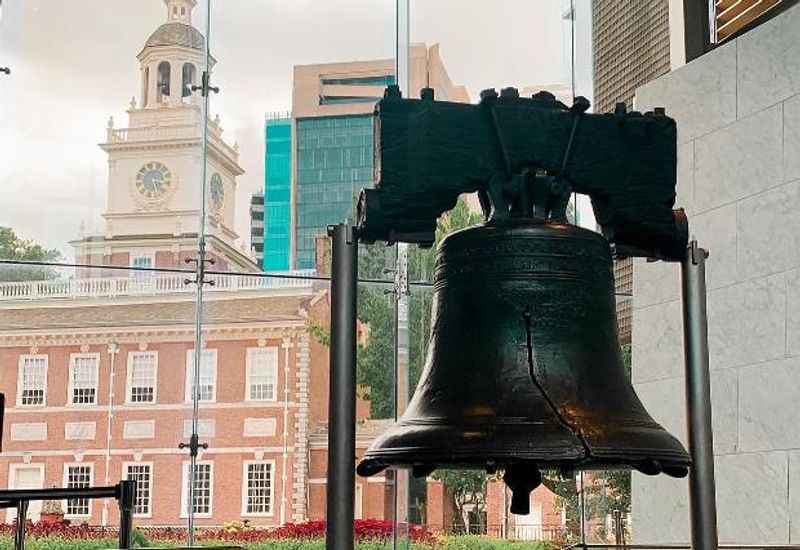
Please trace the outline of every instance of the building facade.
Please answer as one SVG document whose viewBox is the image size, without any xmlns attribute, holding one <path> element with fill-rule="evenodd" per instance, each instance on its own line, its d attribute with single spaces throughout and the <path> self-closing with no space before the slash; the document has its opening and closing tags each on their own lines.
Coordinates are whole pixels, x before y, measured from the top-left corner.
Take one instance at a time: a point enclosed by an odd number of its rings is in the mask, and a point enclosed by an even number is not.
<svg viewBox="0 0 800 550">
<path fill-rule="evenodd" d="M 265 230 L 264 209 L 264 193 L 256 193 L 251 196 L 250 203 L 250 232 L 251 252 L 255 259 L 257 265 L 263 266 L 264 260 L 264 238 Z"/>
<path fill-rule="evenodd" d="M 375 104 L 383 95 L 385 87 L 395 83 L 395 63 L 393 59 L 296 66 L 294 72 L 292 115 L 294 132 L 292 197 L 293 205 L 293 251 L 295 269 L 306 269 L 315 265 L 315 238 L 324 233 L 328 225 L 340 222 L 352 214 L 359 190 L 374 184 L 373 157 L 373 127 L 372 114 Z M 438 44 L 429 48 L 421 44 L 414 44 L 410 50 L 410 75 L 412 91 L 431 86 L 440 100 L 469 101 L 465 87 L 453 85 L 441 60 Z"/>
<path fill-rule="evenodd" d="M 127 478 L 137 480 L 136 525 L 183 525 L 191 508 L 200 526 L 245 519 L 256 525 L 278 525 L 324 515 L 324 502 L 311 498 L 310 466 L 326 449 L 311 450 L 312 436 L 327 426 L 328 348 L 311 335 L 310 326 L 328 327 L 330 312 L 328 288 L 300 279 L 266 279 L 252 275 L 261 269 L 240 248 L 234 230 L 236 177 L 241 174 L 237 148 L 224 142 L 219 118 L 208 122 L 207 195 L 207 251 L 216 269 L 231 274 L 208 276 L 216 284 L 206 287 L 200 350 L 195 349 L 195 285 L 182 274 L 147 270 L 182 267 L 197 256 L 202 190 L 202 107 L 190 85 L 198 82 L 205 63 L 204 36 L 191 25 L 195 0 L 164 0 L 168 20 L 154 31 L 139 54 L 142 97 L 130 104 L 128 126 L 119 128 L 110 120 L 101 148 L 107 153 L 109 167 L 105 233 L 81 236 L 72 242 L 78 263 L 108 266 L 76 269 L 68 279 L 0 283 L 0 390 L 7 398 L 0 465 L 0 486 L 19 488 L 106 486 Z M 63 503 L 67 519 L 77 523 L 116 524 L 116 506 L 106 501 L 72 499 Z M 210 446 L 201 452 L 194 478 L 195 499 L 188 503 L 188 451 L 178 448 L 191 436 L 192 394 L 200 393 L 199 438 Z M 365 517 L 385 517 L 384 481 L 358 482 L 362 496 L 357 505 Z M 369 404 L 359 400 L 360 449 L 370 442 Z M 195 353 L 201 353 L 199 380 L 192 380 Z M 38 519 L 40 503 L 33 502 L 29 518 Z"/>
</svg>

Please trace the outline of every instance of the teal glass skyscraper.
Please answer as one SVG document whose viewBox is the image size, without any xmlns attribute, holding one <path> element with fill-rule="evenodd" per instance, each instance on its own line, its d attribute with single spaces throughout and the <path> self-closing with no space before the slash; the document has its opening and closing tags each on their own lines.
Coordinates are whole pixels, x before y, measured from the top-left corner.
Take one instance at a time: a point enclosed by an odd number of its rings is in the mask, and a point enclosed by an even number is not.
<svg viewBox="0 0 800 550">
<path fill-rule="evenodd" d="M 266 150 L 265 155 L 264 229 L 264 242 L 263 267 L 264 271 L 288 270 L 290 266 L 291 197 L 291 143 L 292 121 L 288 115 L 284 117 L 269 117 L 266 122 L 265 129 Z"/>
<path fill-rule="evenodd" d="M 296 229 L 296 268 L 301 269 L 315 268 L 315 238 L 324 234 L 328 225 L 341 222 L 352 214 L 357 195 L 362 188 L 373 186 L 373 122 L 371 114 L 351 116 L 338 116 L 298 119 L 296 125 L 297 130 Z"/>
</svg>

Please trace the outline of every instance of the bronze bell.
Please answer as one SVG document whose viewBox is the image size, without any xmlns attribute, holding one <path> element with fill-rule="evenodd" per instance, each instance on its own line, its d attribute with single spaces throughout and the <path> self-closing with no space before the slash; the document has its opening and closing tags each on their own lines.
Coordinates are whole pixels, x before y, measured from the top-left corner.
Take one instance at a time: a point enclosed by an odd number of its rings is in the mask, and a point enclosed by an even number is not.
<svg viewBox="0 0 800 550">
<path fill-rule="evenodd" d="M 541 482 L 540 468 L 567 470 L 629 467 L 651 475 L 662 473 L 681 478 L 687 474 L 690 458 L 681 443 L 652 419 L 636 395 L 624 368 L 618 340 L 611 252 L 605 237 L 577 226 L 523 217 L 498 224 L 489 223 L 452 234 L 441 242 L 436 263 L 431 338 L 424 370 L 404 416 L 368 448 L 356 471 L 363 476 L 374 475 L 389 466 L 410 466 L 416 475 L 426 475 L 438 467 L 449 466 L 505 470 L 505 481 L 513 491 L 512 508 L 513 513 L 528 513 L 528 493 Z"/>
</svg>

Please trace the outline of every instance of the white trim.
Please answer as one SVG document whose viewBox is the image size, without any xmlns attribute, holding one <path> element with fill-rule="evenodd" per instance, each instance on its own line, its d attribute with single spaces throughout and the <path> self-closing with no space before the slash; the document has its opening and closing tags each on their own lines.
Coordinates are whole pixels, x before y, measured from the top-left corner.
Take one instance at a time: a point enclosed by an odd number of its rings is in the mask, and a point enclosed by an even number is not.
<svg viewBox="0 0 800 550">
<path fill-rule="evenodd" d="M 146 403 L 137 403 L 114 406 L 113 412 L 132 411 L 142 411 L 142 405 L 149 405 L 147 410 L 171 411 L 192 410 L 191 403 L 179 402 L 181 403 L 164 403 L 160 404 Z M 263 402 L 254 402 L 248 403 L 242 402 L 230 402 L 204 403 L 203 409 L 280 409 L 284 407 L 284 402 L 269 403 Z M 35 409 L 37 414 L 75 412 L 75 407 L 59 406 L 39 407 Z M 12 407 L 5 410 L 5 415 L 22 414 L 30 414 L 32 406 Z M 110 408 L 106 405 L 100 405 L 93 408 L 91 412 L 105 412 Z M 296 402 L 289 402 L 288 406 L 293 409 L 297 409 L 303 406 Z M 324 444 L 319 448 L 326 448 Z"/>
<path fill-rule="evenodd" d="M 17 397 L 16 406 L 25 409 L 30 409 L 40 407 L 45 407 L 47 404 L 47 396 L 49 361 L 49 356 L 46 354 L 20 354 L 18 361 L 17 392 Z M 44 372 L 43 395 L 43 402 L 40 404 L 36 404 L 22 405 L 23 382 L 24 380 L 23 373 L 23 367 L 27 358 L 32 359 L 44 359 Z"/>
<path fill-rule="evenodd" d="M 151 439 L 155 438 L 155 419 L 139 419 L 137 420 L 127 420 L 123 422 L 123 439 L 127 440 L 136 439 Z M 138 434 L 137 430 L 142 430 Z"/>
<path fill-rule="evenodd" d="M 63 487 L 69 487 L 68 483 L 69 477 L 69 467 L 89 467 L 89 480 L 88 487 L 92 487 L 94 483 L 94 462 L 66 462 L 63 466 Z M 92 515 L 92 501 L 93 499 L 86 497 L 88 514 L 67 514 L 68 507 L 67 502 L 68 499 L 63 499 L 62 504 L 65 518 L 90 518 Z"/>
<path fill-rule="evenodd" d="M 248 347 L 246 351 L 246 367 L 245 390 L 245 401 L 250 402 L 276 402 L 277 398 L 279 351 L 278 346 L 269 346 L 267 347 Z M 270 370 L 273 380 L 272 396 L 265 399 L 256 399 L 252 398 L 251 387 L 251 374 L 254 355 L 266 352 L 271 352 L 275 359 L 265 367 Z"/>
<path fill-rule="evenodd" d="M 140 351 L 136 351 L 130 350 L 127 354 L 126 384 L 125 397 L 125 404 L 137 408 L 144 406 L 151 406 L 157 402 L 158 372 L 158 351 L 154 350 Z M 139 356 L 146 356 L 150 355 L 154 357 L 153 366 L 153 400 L 149 402 L 131 402 L 131 396 L 132 370 L 134 357 Z"/>
<path fill-rule="evenodd" d="M 209 354 L 213 359 L 212 367 L 213 377 L 212 394 L 210 400 L 200 399 L 200 403 L 212 403 L 216 402 L 218 379 L 218 350 L 215 348 L 201 348 L 200 369 L 202 371 L 204 355 Z M 192 392 L 194 365 L 194 349 L 188 349 L 186 352 L 185 391 L 185 403 L 192 403 Z"/>
<path fill-rule="evenodd" d="M 283 453 L 283 446 L 249 446 L 247 447 L 213 447 L 203 451 L 203 456 L 231 454 L 253 454 L 257 452 L 267 453 Z M 112 456 L 133 456 L 138 453 L 145 455 L 176 455 L 175 447 L 153 447 L 151 448 L 120 448 L 111 450 Z M 49 457 L 65 456 L 74 457 L 76 450 L 42 450 L 38 451 L 11 451 L 2 453 L 2 458 L 22 458 L 26 456 Z M 94 449 L 81 449 L 82 456 L 106 456 L 107 448 L 96 448 Z M 297 450 L 291 445 L 288 451 L 294 454 Z"/>
<path fill-rule="evenodd" d="M 181 492 L 181 505 L 179 517 L 184 518 L 188 517 L 188 495 L 189 469 L 190 461 L 182 461 Z M 195 513 L 193 517 L 200 518 L 211 518 L 213 514 L 214 488 L 214 462 L 211 460 L 197 460 L 196 465 L 210 465 L 209 480 L 210 487 L 209 496 L 209 513 Z"/>
<path fill-rule="evenodd" d="M 242 506 L 241 511 L 241 515 L 245 517 L 273 517 L 275 508 L 276 460 L 245 460 L 242 464 L 242 483 L 241 500 Z M 270 466 L 270 482 L 269 505 L 269 512 L 265 513 L 247 513 L 247 488 L 248 484 L 247 469 L 250 464 L 265 464 Z"/>
<path fill-rule="evenodd" d="M 79 421 L 75 422 L 65 422 L 64 427 L 64 441 L 94 441 L 96 438 L 96 421 Z M 81 432 L 87 432 L 85 435 Z M 72 434 L 69 430 L 73 430 Z"/>
<path fill-rule="evenodd" d="M 22 422 L 18 423 L 11 423 L 10 428 L 10 441 L 23 441 L 27 442 L 32 441 L 47 441 L 48 425 L 46 422 Z M 24 433 L 26 430 L 30 430 L 28 434 Z M 31 430 L 33 434 L 30 433 Z"/>
<path fill-rule="evenodd" d="M 8 482 L 9 488 L 16 490 L 18 481 L 17 476 L 17 471 L 23 469 L 38 469 L 40 473 L 40 489 L 44 487 L 45 479 L 45 463 L 17 463 L 10 463 L 8 473 Z M 11 523 L 16 516 L 16 508 L 9 508 L 6 512 L 6 522 Z M 28 517 L 30 517 L 31 511 L 29 508 Z"/>
<path fill-rule="evenodd" d="M 251 437 L 274 437 L 277 432 L 277 418 L 273 417 L 260 417 L 258 418 L 248 417 L 244 419 L 243 426 L 243 430 L 242 434 L 244 438 Z"/>
<path fill-rule="evenodd" d="M 354 519 L 363 519 L 363 492 L 364 484 L 360 483 L 357 480 L 355 484 L 354 499 Z"/>
<path fill-rule="evenodd" d="M 148 497 L 149 501 L 149 513 L 145 514 L 135 513 L 132 516 L 142 518 L 152 518 L 154 505 L 154 462 L 146 462 L 124 461 L 122 464 L 122 478 L 126 480 L 128 479 L 128 466 L 148 466 L 150 470 L 149 493 Z"/>
<path fill-rule="evenodd" d="M 67 398 L 66 402 L 68 406 L 79 408 L 93 407 L 97 405 L 99 401 L 99 375 L 100 353 L 72 353 L 69 358 Z M 73 394 L 74 388 L 74 375 L 75 360 L 80 358 L 91 359 L 95 359 L 94 370 L 94 403 L 73 403 L 74 396 Z"/>
</svg>

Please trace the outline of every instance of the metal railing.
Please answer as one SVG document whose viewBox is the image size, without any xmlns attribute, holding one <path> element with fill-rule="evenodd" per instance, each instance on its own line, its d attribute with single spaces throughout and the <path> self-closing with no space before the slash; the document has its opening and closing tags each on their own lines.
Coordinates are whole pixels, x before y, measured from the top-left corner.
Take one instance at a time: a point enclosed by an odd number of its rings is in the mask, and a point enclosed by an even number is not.
<svg viewBox="0 0 800 550">
<path fill-rule="evenodd" d="M 23 489 L 0 489 L 0 508 L 16 508 L 17 514 L 14 541 L 14 550 L 23 550 L 25 546 L 25 539 L 27 523 L 26 518 L 29 501 L 83 498 L 95 499 L 116 498 L 119 507 L 120 519 L 118 541 L 120 550 L 132 548 L 133 514 L 136 490 L 136 482 L 132 480 L 125 480 L 113 486 L 77 488 Z"/>
<path fill-rule="evenodd" d="M 129 296 L 147 296 L 180 293 L 195 293 L 195 287 L 185 283 L 186 276 L 181 274 L 155 275 L 145 273 L 134 276 L 124 277 L 106 277 L 59 279 L 36 281 L 6 282 L 0 283 L 0 301 L 31 300 L 62 298 L 103 298 Z M 289 273 L 294 278 L 262 277 L 251 275 L 242 275 L 208 276 L 214 281 L 209 291 L 234 291 L 308 288 L 312 287 L 312 280 L 297 277 L 315 274 L 313 270 L 302 270 Z"/>
<path fill-rule="evenodd" d="M 522 541 L 563 541 L 567 533 L 567 528 L 560 524 L 544 524 L 512 525 L 506 526 L 499 524 L 485 524 L 471 523 L 467 525 L 459 522 L 445 527 L 444 532 L 448 534 L 459 534 L 482 535 L 493 538 Z"/>
</svg>

